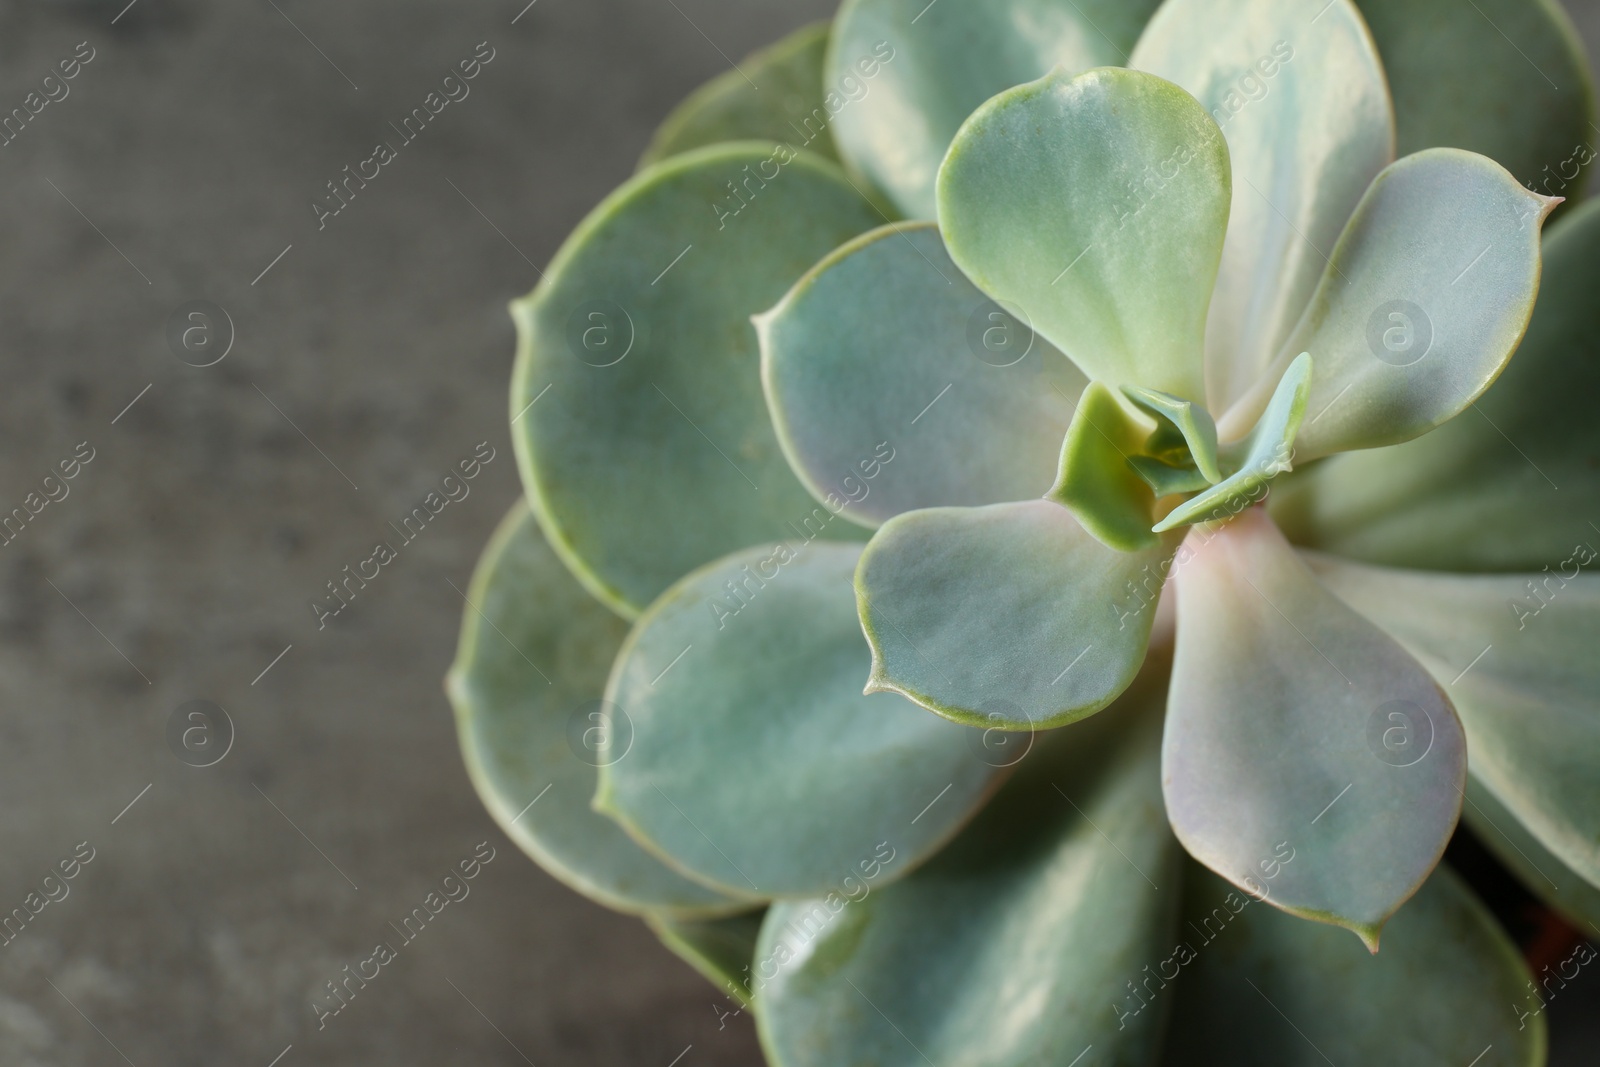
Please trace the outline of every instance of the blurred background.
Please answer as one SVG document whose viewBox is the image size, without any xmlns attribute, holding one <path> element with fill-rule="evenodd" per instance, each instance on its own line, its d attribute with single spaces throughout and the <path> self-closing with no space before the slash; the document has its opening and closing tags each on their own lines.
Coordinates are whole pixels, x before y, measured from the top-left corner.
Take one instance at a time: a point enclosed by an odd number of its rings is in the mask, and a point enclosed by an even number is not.
<svg viewBox="0 0 1600 1067">
<path fill-rule="evenodd" d="M 68 888 L 0 951 L 0 1063 L 11 1065 L 565 1064 L 696 1067 L 760 1062 L 752 1025 L 644 930 L 565 890 L 522 856 L 490 821 L 465 778 L 440 680 L 452 658 L 468 575 L 490 531 L 520 492 L 506 427 L 513 336 L 505 302 L 529 289 L 570 228 L 631 170 L 651 131 L 678 99 L 749 51 L 833 10 L 829 0 L 363 0 L 332 5 L 300 0 L 0 0 L 0 115 L 22 105 L 64 58 L 80 70 L 0 151 L 0 514 L 46 502 L 26 526 L 0 534 L 0 910 L 21 906 L 58 862 L 92 853 Z M 309 1003 L 484 841 L 496 852 L 470 887 L 324 1029 Z M 308 606 L 483 441 L 494 451 L 482 475 L 324 629 Z M 310 203 L 485 42 L 493 57 L 457 100 L 321 228 Z M 1600 978 L 1586 972 L 1550 1004 L 1554 1064 L 1595 1063 Z M 197 699 L 226 709 L 216 763 L 196 768 L 177 758 L 170 728 Z M 223 310 L 208 367 L 169 338 L 196 300 Z M 1600 0 L 1570 6 L 1593 58 L 1600 50 Z M 81 463 L 62 496 L 42 483 L 64 459 Z"/>
</svg>

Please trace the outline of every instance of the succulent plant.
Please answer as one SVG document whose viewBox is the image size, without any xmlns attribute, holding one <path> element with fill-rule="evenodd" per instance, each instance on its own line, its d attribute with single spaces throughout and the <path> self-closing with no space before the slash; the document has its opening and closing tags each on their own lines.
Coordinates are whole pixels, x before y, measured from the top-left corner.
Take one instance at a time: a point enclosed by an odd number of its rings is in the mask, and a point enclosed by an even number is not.
<svg viewBox="0 0 1600 1067">
<path fill-rule="evenodd" d="M 1600 933 L 1600 586 L 1586 570 L 1600 555 L 1600 436 L 1584 407 L 1599 387 L 1600 208 L 1571 206 L 1592 156 L 1590 78 L 1563 15 L 1546 0 L 1372 0 L 934 0 L 847 0 L 832 25 L 806 28 L 715 79 L 669 116 L 634 177 L 593 210 L 512 312 L 520 333 L 510 419 L 525 491 L 478 565 L 449 687 L 472 780 L 505 831 L 552 874 L 605 905 L 645 917 L 666 943 L 753 1012 L 772 1064 L 1538 1064 L 1545 1058 L 1542 992 L 1506 935 L 1441 856 L 1461 814 L 1528 887 L 1585 932 Z"/>
</svg>

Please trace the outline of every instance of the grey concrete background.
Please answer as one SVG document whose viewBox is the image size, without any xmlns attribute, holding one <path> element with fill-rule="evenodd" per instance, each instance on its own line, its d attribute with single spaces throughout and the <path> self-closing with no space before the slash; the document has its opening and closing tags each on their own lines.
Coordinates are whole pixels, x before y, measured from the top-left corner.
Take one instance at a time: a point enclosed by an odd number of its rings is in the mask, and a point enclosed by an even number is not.
<svg viewBox="0 0 1600 1067">
<path fill-rule="evenodd" d="M 439 680 L 452 657 L 463 589 L 484 539 L 519 491 L 505 426 L 512 333 L 505 311 L 585 211 L 629 173 L 652 128 L 679 97 L 747 51 L 829 11 L 827 0 L 539 0 L 513 23 L 526 0 L 361 2 L 146 0 L 10 0 L 0 8 L 0 111 L 9 111 L 83 40 L 96 56 L 0 158 L 0 513 L 17 505 L 84 440 L 96 457 L 0 556 L 0 911 L 16 906 L 83 840 L 95 858 L 0 956 L 0 1064 L 301 1065 L 352 1063 L 661 1065 L 752 1064 L 759 1054 L 746 1018 L 718 1021 L 719 997 L 636 925 L 562 889 L 513 849 L 484 814 L 463 773 Z M 498 451 L 484 475 L 322 632 L 306 604 L 484 439 Z M 471 888 L 320 1032 L 309 1001 L 483 840 L 499 851 Z M 308 203 L 484 40 L 496 54 L 471 89 L 319 233 Z M 179 363 L 162 336 L 170 312 L 193 298 L 225 306 L 237 330 L 228 358 L 204 370 Z M 227 758 L 204 770 L 180 764 L 164 741 L 172 710 L 192 698 L 225 705 L 238 732 Z M 1593 45 L 1600 37 L 1600 8 L 1577 10 Z"/>
</svg>

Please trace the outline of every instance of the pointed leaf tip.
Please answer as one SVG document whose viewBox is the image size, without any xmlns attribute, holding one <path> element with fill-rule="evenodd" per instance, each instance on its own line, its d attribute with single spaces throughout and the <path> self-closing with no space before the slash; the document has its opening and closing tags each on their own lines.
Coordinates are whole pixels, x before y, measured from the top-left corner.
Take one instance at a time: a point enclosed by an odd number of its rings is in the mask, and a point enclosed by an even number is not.
<svg viewBox="0 0 1600 1067">
<path fill-rule="evenodd" d="M 994 94 L 1057 70 L 1083 71 L 1097 66 L 1124 63 L 1157 0 L 986 0 L 982 3 L 929 4 L 928 0 L 852 0 L 840 5 L 833 26 L 824 80 L 828 86 L 850 86 L 862 81 L 870 88 L 832 116 L 831 129 L 840 149 L 867 181 L 884 190 L 907 218 L 935 218 L 935 176 L 953 138 L 965 120 Z"/>
<path fill-rule="evenodd" d="M 477 566 L 468 593 L 459 652 L 447 680 L 467 773 L 488 811 L 522 850 L 560 881 L 604 905 L 628 912 L 659 911 L 678 915 L 713 914 L 739 908 L 739 901 L 689 880 L 646 851 L 607 817 L 596 793 L 597 757 L 584 730 L 599 701 L 613 655 L 626 637 L 627 625 L 592 598 L 562 564 L 525 504 L 519 501 L 494 535 Z M 535 660 L 550 670 L 545 678 Z"/>
<path fill-rule="evenodd" d="M 1284 371 L 1266 408 L 1255 426 L 1244 440 L 1222 450 L 1231 474 L 1225 479 L 1173 509 L 1153 528 L 1157 533 L 1182 525 L 1229 517 L 1262 500 L 1272 479 L 1292 468 L 1293 446 L 1305 414 L 1313 370 L 1313 360 L 1308 352 L 1302 352 Z"/>
<path fill-rule="evenodd" d="M 518 350 L 510 398 L 513 414 L 531 405 L 547 387 L 560 401 L 545 400 L 511 427 L 524 488 L 559 551 L 589 589 L 620 614 L 632 617 L 682 575 L 726 553 L 791 534 L 787 524 L 806 514 L 812 499 L 788 465 L 766 407 L 751 314 L 774 304 L 794 281 L 797 264 L 810 263 L 879 221 L 839 169 L 808 152 L 796 152 L 785 166 L 782 210 L 750 209 L 722 229 L 707 204 L 727 195 L 727 183 L 772 157 L 772 143 L 735 142 L 678 155 L 633 177 L 596 207 L 565 242 L 535 290 L 517 310 Z M 859 535 L 848 522 L 831 522 L 826 536 L 841 540 Z M 644 534 L 649 515 L 663 520 Z"/>
<path fill-rule="evenodd" d="M 1045 734 L 974 821 L 937 856 L 899 882 L 849 901 L 817 899 L 780 902 L 769 913 L 755 958 L 781 962 L 776 969 L 763 964 L 757 977 L 760 1037 L 773 1062 L 792 1067 L 838 1067 L 842 1064 L 957 1067 L 1084 1063 L 1154 1064 L 1158 1059 L 1165 1012 L 1118 1013 L 1107 1003 L 1125 981 L 1169 952 L 1180 935 L 1177 923 L 1182 857 L 1165 823 L 1159 795 L 1159 710 L 1162 679 L 1158 670 L 1148 686 L 1143 678 L 1100 720 Z"/>
<path fill-rule="evenodd" d="M 897 696 L 861 694 L 860 677 L 869 657 L 848 583 L 860 553 L 859 546 L 816 540 L 799 551 L 774 554 L 766 547 L 745 550 L 690 574 L 655 602 L 636 625 L 611 674 L 606 700 L 627 710 L 632 726 L 632 748 L 600 769 L 614 817 L 632 834 L 699 882 L 761 897 L 825 895 L 882 841 L 899 856 L 890 876 L 894 878 L 937 849 L 987 797 L 998 769 L 974 759 L 967 731 Z M 744 600 L 726 592 L 735 582 L 759 571 L 761 584 Z M 943 789 L 943 799 L 923 815 L 918 812 Z"/>
<path fill-rule="evenodd" d="M 898 514 L 926 507 L 979 505 L 1038 497 L 1049 488 L 1083 378 L 1067 359 L 1034 331 L 1019 308 L 1003 306 L 978 290 L 950 260 L 936 225 L 923 223 L 884 225 L 834 250 L 808 270 L 757 326 L 766 403 L 783 453 L 811 495 L 846 520 L 874 527 Z"/>
<path fill-rule="evenodd" d="M 1198 403 L 1155 390 L 1125 385 L 1121 391 L 1140 409 L 1158 420 L 1158 432 L 1151 439 L 1149 447 L 1153 450 L 1181 447 L 1186 449 L 1195 466 L 1211 485 L 1223 479 L 1218 459 L 1218 439 L 1216 426 L 1210 414 Z"/>
<path fill-rule="evenodd" d="M 1517 348 L 1533 312 L 1540 276 L 1540 225 L 1553 204 L 1521 186 L 1494 160 L 1457 149 L 1433 148 L 1398 160 L 1375 178 L 1344 228 L 1299 324 L 1281 348 L 1277 363 L 1288 363 L 1290 353 L 1313 351 L 1317 358 L 1309 404 L 1314 413 L 1298 435 L 1297 452 L 1302 462 L 1338 452 L 1374 448 L 1420 437 L 1464 411 L 1495 381 Z M 1252 417 L 1269 390 L 1262 380 L 1218 421 L 1224 433 Z"/>
<path fill-rule="evenodd" d="M 1357 949 L 1343 929 L 1303 920 L 1230 894 L 1229 887 L 1201 870 L 1188 871 L 1183 929 L 1217 945 L 1201 948 L 1177 978 L 1163 1067 L 1210 1067 L 1214 1064 L 1327 1065 L 1418 1063 L 1511 1067 L 1537 1067 L 1545 1062 L 1546 1036 L 1530 972 L 1493 916 L 1449 868 L 1443 864 L 1384 929 L 1384 950 L 1375 956 Z"/>
<path fill-rule="evenodd" d="M 1459 817 L 1466 772 L 1466 743 L 1461 724 L 1438 682 L 1397 641 L 1326 589 L 1258 507 L 1222 527 L 1192 533 L 1176 566 L 1178 631 L 1165 741 L 1166 799 L 1173 828 L 1193 856 L 1244 889 L 1271 876 L 1269 901 L 1288 912 L 1352 929 L 1372 950 L 1382 925 L 1415 891 L 1438 861 Z"/>
<path fill-rule="evenodd" d="M 1085 389 L 1061 447 L 1058 478 L 1045 499 L 1068 507 L 1083 529 L 1108 548 L 1123 552 L 1139 552 L 1153 547 L 1158 541 L 1150 526 L 1155 504 L 1154 491 L 1130 460 L 1140 455 L 1149 431 L 1125 407 L 1110 388 L 1096 380 Z"/>
<path fill-rule="evenodd" d="M 1592 653 L 1600 638 L 1600 577 L 1580 570 L 1597 559 L 1594 548 L 1581 543 L 1564 561 L 1541 572 L 1506 575 L 1461 575 L 1365 567 L 1332 557 L 1312 557 L 1310 561 L 1325 586 L 1403 643 L 1449 692 L 1468 734 L 1474 779 L 1494 792 L 1521 826 L 1586 882 L 1600 883 L 1600 859 L 1594 844 L 1600 837 L 1600 782 L 1594 774 L 1593 755 L 1600 746 L 1600 663 Z"/>
<path fill-rule="evenodd" d="M 1143 552 L 1118 552 L 1093 538 L 1064 507 L 1045 499 L 977 508 L 933 508 L 900 515 L 881 528 L 860 559 L 858 609 L 884 684 L 944 717 L 972 726 L 1021 729 L 1057 727 L 1099 712 L 1128 685 L 1144 659 L 1174 541 L 1157 540 Z"/>
<path fill-rule="evenodd" d="M 962 126 L 940 168 L 937 180 L 938 220 L 953 261 L 989 296 L 1027 308 L 1035 327 L 1091 378 L 1111 386 L 1136 385 L 1190 398 L 1203 396 L 1204 325 L 1227 229 L 1231 185 L 1227 145 L 1215 121 L 1189 93 L 1160 77 L 1124 68 L 1100 67 L 1071 78 L 1058 74 L 1009 89 L 985 102 Z M 1141 175 L 1159 175 L 1160 195 L 1145 196 Z"/>
</svg>

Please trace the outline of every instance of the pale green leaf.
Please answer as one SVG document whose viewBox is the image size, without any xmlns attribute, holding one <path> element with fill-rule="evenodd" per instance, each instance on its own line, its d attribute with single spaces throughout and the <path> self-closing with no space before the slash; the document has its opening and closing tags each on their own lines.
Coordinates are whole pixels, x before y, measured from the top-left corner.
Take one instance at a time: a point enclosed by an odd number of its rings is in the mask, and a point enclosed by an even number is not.
<svg viewBox="0 0 1600 1067">
<path fill-rule="evenodd" d="M 1378 53 L 1355 6 L 1348 0 L 1168 0 L 1151 20 L 1128 64 L 1169 79 L 1195 95 L 1222 129 L 1228 143 L 1233 183 L 1227 240 L 1206 326 L 1207 402 L 1219 413 L 1258 382 L 1304 310 L 1344 225 L 1373 178 L 1394 158 L 1394 121 Z"/>
<path fill-rule="evenodd" d="M 974 734 L 891 694 L 863 695 L 861 685 L 871 665 L 849 586 L 861 547 L 820 541 L 753 548 L 699 570 L 678 583 L 643 615 L 619 656 L 606 697 L 630 717 L 634 733 L 632 749 L 603 765 L 595 805 L 691 876 L 732 892 L 792 898 L 825 893 L 877 866 L 875 884 L 900 876 L 940 846 L 987 796 L 998 772 Z"/>
<path fill-rule="evenodd" d="M 696 970 L 731 1001 L 725 1011 L 732 1015 L 750 1004 L 751 967 L 765 910 L 756 910 L 728 917 L 711 919 L 683 919 L 656 913 L 646 914 L 645 921 L 666 947 Z"/>
<path fill-rule="evenodd" d="M 670 909 L 677 915 L 710 914 L 747 908 L 746 894 L 721 895 L 674 872 L 629 839 L 617 825 L 590 809 L 600 757 L 598 740 L 606 731 L 622 727 L 602 700 L 608 668 L 627 631 L 624 623 L 585 593 L 549 548 L 525 505 L 518 501 L 487 546 L 468 589 L 459 648 L 446 681 L 468 774 L 485 806 L 504 832 L 549 873 L 589 897 L 618 910 Z"/>
<path fill-rule="evenodd" d="M 1469 775 L 1463 818 L 1484 844 L 1513 872 L 1527 888 L 1594 941 L 1600 941 L 1600 889 L 1564 865 L 1561 860 L 1549 852 L 1481 782 Z"/>
<path fill-rule="evenodd" d="M 1498 797 L 1543 845 L 1590 882 L 1600 886 L 1600 659 L 1600 575 L 1583 571 L 1600 563 L 1599 536 L 1573 546 L 1565 558 L 1539 573 L 1498 576 L 1459 576 L 1367 567 L 1318 556 L 1311 559 L 1324 584 L 1402 643 L 1448 691 L 1467 732 L 1472 774 Z"/>
<path fill-rule="evenodd" d="M 1109 388 L 1094 381 L 1084 391 L 1060 453 L 1059 475 L 1047 498 L 1071 509 L 1079 524 L 1104 545 L 1122 552 L 1144 552 L 1160 542 L 1151 528 L 1156 496 L 1153 483 L 1175 477 L 1138 462 L 1141 451 L 1151 434 L 1150 428 L 1132 416 Z"/>
<path fill-rule="evenodd" d="M 758 318 L 764 387 L 780 443 L 799 477 L 816 498 L 852 521 L 873 527 L 904 511 L 939 505 L 977 505 L 1039 497 L 1049 486 L 1083 378 L 1065 357 L 982 293 L 951 263 L 935 225 L 910 224 L 876 229 L 839 248 L 809 271 L 772 311 Z"/>
<path fill-rule="evenodd" d="M 1582 45 L 1561 5 L 1553 0 L 1474 0 L 1465 8 L 1456 0 L 1360 0 L 1359 4 L 1377 44 L 1394 98 L 1401 155 L 1440 145 L 1470 150 L 1497 160 L 1527 186 L 1548 196 L 1581 197 L 1587 184 L 1588 164 L 1593 159 L 1594 109 L 1592 79 Z"/>
<path fill-rule="evenodd" d="M 830 133 L 822 79 L 822 68 L 829 35 L 829 23 L 816 23 L 801 28 L 769 46 L 744 58 L 734 67 L 701 86 L 674 108 L 658 129 L 639 163 L 640 169 L 675 154 L 717 143 L 742 140 L 781 141 L 835 160 L 839 158 Z"/>
<path fill-rule="evenodd" d="M 1539 233 L 1552 202 L 1524 189 L 1502 167 L 1485 157 L 1453 149 L 1432 149 L 1405 158 L 1385 169 L 1372 184 L 1333 250 L 1321 283 L 1276 363 L 1281 366 L 1308 350 L 1315 361 L 1307 419 L 1295 444 L 1299 463 L 1337 452 L 1395 444 L 1421 435 L 1462 412 L 1496 379 L 1518 345 L 1532 312 L 1540 276 Z M 1225 440 L 1257 411 L 1270 389 L 1271 375 L 1218 421 Z"/>
<path fill-rule="evenodd" d="M 1141 410 L 1157 419 L 1158 429 L 1145 446 L 1154 453 L 1178 452 L 1196 467 L 1208 483 L 1217 483 L 1223 476 L 1218 461 L 1218 444 L 1216 426 L 1209 412 L 1195 403 L 1166 393 L 1137 387 L 1125 387 L 1123 393 Z"/>
<path fill-rule="evenodd" d="M 1202 472 L 1193 467 L 1178 467 L 1149 456 L 1132 456 L 1126 461 L 1154 493 L 1157 498 L 1178 494 L 1190 493 L 1208 488 L 1210 484 Z"/>
<path fill-rule="evenodd" d="M 570 236 L 531 295 L 511 305 L 520 343 L 511 392 L 512 431 L 525 488 L 554 546 L 590 590 L 616 610 L 630 617 L 691 568 L 764 539 L 782 537 L 815 514 L 831 538 L 859 538 L 852 524 L 821 511 L 795 478 L 779 448 L 762 398 L 756 333 L 748 317 L 772 305 L 804 270 L 838 244 L 875 224 L 879 217 L 836 168 L 821 159 L 778 146 L 741 142 L 684 153 L 639 174 L 606 199 Z"/>
<path fill-rule="evenodd" d="M 1153 75 L 1107 67 L 1074 77 L 1058 72 L 991 98 L 962 126 L 941 168 L 938 181 L 939 221 L 952 258 L 987 295 L 1020 308 L 1038 332 L 1067 354 L 1088 376 L 1111 387 L 1140 386 L 1201 402 L 1205 321 L 1228 221 L 1230 185 L 1227 149 L 1218 126 L 1189 93 Z"/>
<path fill-rule="evenodd" d="M 1158 533 L 1181 525 L 1231 516 L 1264 498 L 1269 484 L 1281 473 L 1289 470 L 1294 443 L 1305 412 L 1314 362 L 1303 352 L 1284 372 L 1266 409 L 1252 432 L 1223 458 L 1231 475 L 1175 508 L 1154 527 Z"/>
<path fill-rule="evenodd" d="M 1076 73 L 1096 66 L 1121 65 L 1158 0 L 895 0 L 846 0 L 837 17 L 827 65 L 827 84 L 840 95 L 834 132 L 844 156 L 893 198 L 907 216 L 928 219 L 935 217 L 935 177 L 941 160 L 961 123 L 989 97 L 1060 67 Z"/>
<path fill-rule="evenodd" d="M 1336 929 L 1300 921 L 1252 901 L 1201 869 L 1190 868 L 1179 940 L 1124 1000 L 1136 1006 L 1145 994 L 1152 1009 L 1164 1001 L 1174 1005 L 1161 1067 L 1351 1067 L 1377 1065 L 1480 1067 L 1544 1067 L 1546 1028 L 1521 957 L 1485 907 L 1452 871 L 1441 865 L 1386 928 L 1382 951 L 1372 957 Z M 1299 854 L 1280 869 L 1287 879 L 1303 860 Z"/>
<path fill-rule="evenodd" d="M 1528 333 L 1500 377 L 1469 410 L 1429 434 L 1398 446 L 1337 456 L 1280 481 L 1273 510 L 1295 542 L 1375 563 L 1454 571 L 1532 571 L 1564 559 L 1575 541 L 1600 533 L 1591 524 L 1600 520 L 1592 502 L 1600 498 L 1600 420 L 1594 417 L 1593 398 L 1600 394 L 1600 299 L 1600 205 L 1588 204 L 1555 223 L 1543 248 L 1543 277 Z"/>
<path fill-rule="evenodd" d="M 1027 1067 L 1067 1065 L 1093 1047 L 1087 1062 L 1145 1064 L 1155 1057 L 1162 1024 L 1156 1012 L 1124 1024 L 1111 1008 L 1118 989 L 1170 947 L 1182 879 L 1181 855 L 1164 821 L 1159 782 L 1159 705 L 1163 680 L 1159 671 L 1103 716 L 1044 737 L 996 799 L 950 847 L 907 879 L 856 899 L 826 898 L 779 904 L 769 912 L 757 953 L 756 978 L 760 1032 L 771 1063 L 785 1067 L 836 1067 L 866 1063 L 883 1067 Z"/>
<path fill-rule="evenodd" d="M 1381 926 L 1432 871 L 1456 823 L 1467 766 L 1461 725 L 1437 683 L 1399 644 L 1324 588 L 1259 508 L 1215 529 L 1195 528 L 1175 564 L 1178 634 L 1164 748 L 1164 785 L 1171 824 L 1190 854 L 1235 884 L 1249 890 L 1261 879 L 1261 864 L 1285 846 L 1297 856 L 1272 886 L 1271 903 L 1295 915 L 1348 927 L 1375 951 Z"/>
<path fill-rule="evenodd" d="M 1108 548 L 1085 531 L 1066 508 L 1048 500 L 966 508 L 927 509 L 896 517 L 879 530 L 866 549 L 855 579 L 861 623 L 873 648 L 869 689 L 897 692 L 946 717 L 972 725 L 1008 729 L 1044 728 L 1074 721 L 1101 710 L 1129 685 L 1142 664 L 1175 537 L 1138 553 Z"/>
</svg>

